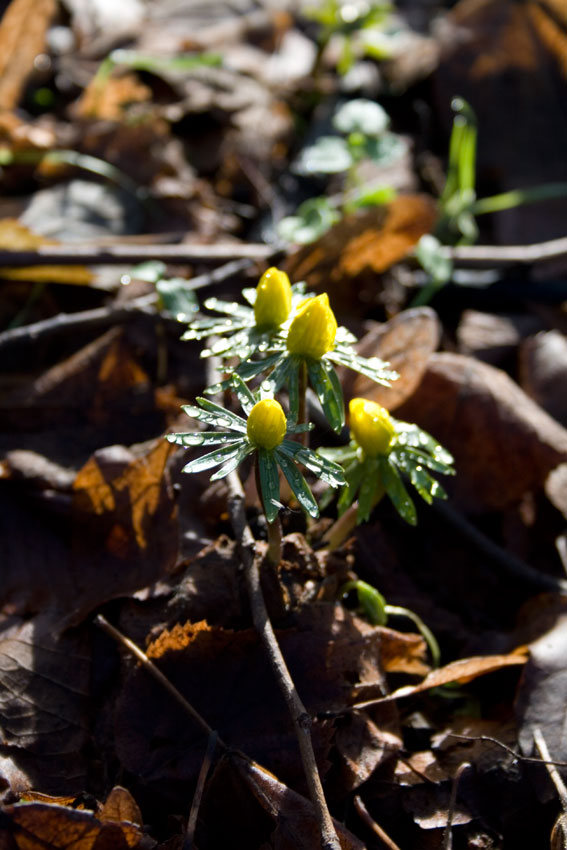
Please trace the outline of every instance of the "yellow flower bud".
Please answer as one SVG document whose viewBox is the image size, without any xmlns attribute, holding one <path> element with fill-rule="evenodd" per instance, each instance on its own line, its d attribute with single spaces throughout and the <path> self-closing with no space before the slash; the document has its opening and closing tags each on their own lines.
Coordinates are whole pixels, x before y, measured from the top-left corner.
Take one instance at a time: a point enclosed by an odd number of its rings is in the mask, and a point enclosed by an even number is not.
<svg viewBox="0 0 567 850">
<path fill-rule="evenodd" d="M 286 432 L 286 417 L 280 404 L 275 399 L 265 399 L 256 403 L 249 414 L 247 422 L 247 436 L 251 443 L 259 448 L 272 449 L 279 445 L 283 440 Z"/>
<path fill-rule="evenodd" d="M 349 406 L 351 435 L 368 457 L 388 454 L 392 439 L 395 433 L 395 427 L 387 410 L 377 403 L 361 398 L 351 400 Z"/>
<path fill-rule="evenodd" d="M 292 293 L 288 275 L 275 267 L 270 267 L 262 276 L 256 289 L 257 295 L 254 308 L 256 326 L 278 326 L 287 320 L 291 309 Z"/>
<path fill-rule="evenodd" d="M 333 348 L 337 329 L 337 323 L 333 312 L 329 305 L 328 295 L 324 293 L 316 297 L 304 300 L 299 307 L 297 313 L 290 326 L 287 341 L 287 347 L 290 353 L 318 359 Z"/>
</svg>

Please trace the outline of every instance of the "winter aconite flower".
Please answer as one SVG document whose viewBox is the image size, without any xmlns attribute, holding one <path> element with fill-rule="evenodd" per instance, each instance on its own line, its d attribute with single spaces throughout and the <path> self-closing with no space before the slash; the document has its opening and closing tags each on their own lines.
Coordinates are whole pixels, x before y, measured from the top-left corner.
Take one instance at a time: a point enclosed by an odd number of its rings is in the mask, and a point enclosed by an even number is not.
<svg viewBox="0 0 567 850">
<path fill-rule="evenodd" d="M 228 302 L 215 298 L 209 298 L 204 303 L 205 308 L 223 315 L 192 321 L 182 339 L 201 339 L 212 336 L 223 337 L 212 345 L 210 349 L 204 349 L 201 353 L 202 357 L 214 355 L 224 358 L 236 357 L 245 360 L 260 352 L 264 352 L 270 348 L 272 340 L 279 335 L 281 327 L 289 318 L 293 303 L 298 304 L 305 296 L 305 287 L 302 283 L 291 286 L 286 272 L 271 266 L 262 276 L 256 288 L 247 288 L 241 291 L 249 306 L 233 302 Z"/>
<path fill-rule="evenodd" d="M 315 359 L 319 359 L 333 348 L 338 326 L 333 312 L 329 304 L 328 294 L 324 293 L 316 297 L 306 299 L 298 308 L 295 316 L 288 330 L 286 344 L 288 351 L 292 354 Z"/>
<path fill-rule="evenodd" d="M 272 369 L 264 383 L 275 394 L 283 387 L 287 387 L 291 412 L 296 417 L 302 390 L 301 381 L 305 383 L 307 379 L 316 393 L 330 426 L 337 432 L 343 427 L 345 419 L 342 390 L 334 365 L 346 366 L 381 384 L 387 385 L 398 376 L 385 362 L 375 358 L 367 359 L 359 356 L 353 348 L 356 339 L 346 328 L 338 327 L 327 293 L 310 298 L 299 304 L 288 328 L 282 328 L 282 335 L 273 341 L 264 361 L 244 363 L 236 370 L 246 381 L 258 375 L 267 368 Z"/>
<path fill-rule="evenodd" d="M 394 419 L 385 408 L 367 399 L 355 398 L 349 404 L 351 441 L 349 446 L 336 449 L 320 449 L 321 453 L 327 458 L 343 465 L 346 481 L 338 502 L 339 513 L 343 513 L 358 497 L 357 516 L 358 523 L 368 519 L 373 508 L 384 494 L 388 496 L 401 516 L 409 523 L 416 524 L 417 519 L 415 506 L 407 491 L 402 475 L 406 477 L 423 499 L 430 504 L 434 497 L 446 498 L 445 491 L 428 470 L 443 474 L 454 474 L 453 457 L 428 434 L 416 425 Z"/>
<path fill-rule="evenodd" d="M 388 454 L 395 433 L 395 427 L 388 411 L 380 405 L 370 400 L 355 397 L 349 404 L 350 428 L 352 438 L 363 450 L 367 457 L 375 457 Z"/>
<path fill-rule="evenodd" d="M 274 448 L 282 442 L 286 433 L 287 425 L 284 412 L 280 404 L 274 399 L 267 398 L 257 402 L 249 413 L 247 424 L 247 436 L 252 445 L 269 450 Z"/>
<path fill-rule="evenodd" d="M 263 274 L 256 289 L 256 299 L 254 305 L 254 312 L 256 327 L 280 327 L 288 318 L 291 310 L 292 300 L 292 291 L 288 275 L 279 269 L 272 267 Z"/>
<path fill-rule="evenodd" d="M 183 468 L 183 472 L 199 472 L 219 466 L 219 470 L 211 476 L 211 481 L 223 478 L 236 468 L 249 454 L 256 453 L 262 501 L 268 522 L 274 522 L 280 506 L 279 468 L 282 471 L 302 508 L 313 517 L 319 516 L 319 509 L 308 485 L 296 464 L 300 464 L 332 487 L 344 485 L 345 480 L 341 466 L 320 456 L 296 442 L 285 438 L 301 431 L 309 430 L 310 425 L 296 425 L 287 420 L 280 404 L 273 398 L 259 398 L 259 393 L 253 394 L 238 376 L 233 376 L 231 386 L 234 390 L 248 419 L 246 419 L 204 398 L 197 398 L 197 405 L 188 405 L 183 408 L 188 415 L 221 430 L 211 431 L 182 432 L 168 435 L 169 441 L 185 447 L 215 446 L 214 450 L 190 462 Z"/>
</svg>

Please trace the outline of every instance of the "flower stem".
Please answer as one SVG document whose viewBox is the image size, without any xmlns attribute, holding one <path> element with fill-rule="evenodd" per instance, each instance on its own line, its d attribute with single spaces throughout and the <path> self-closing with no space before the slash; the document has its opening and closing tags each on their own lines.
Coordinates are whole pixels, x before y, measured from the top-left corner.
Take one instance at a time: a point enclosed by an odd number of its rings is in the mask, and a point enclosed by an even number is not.
<svg viewBox="0 0 567 850">
<path fill-rule="evenodd" d="M 268 549 L 266 555 L 266 559 L 272 566 L 277 567 L 281 561 L 282 555 L 282 525 L 278 514 L 271 523 L 266 516 L 268 539 Z M 266 514 L 261 487 L 258 458 L 256 458 L 254 463 L 255 473 L 255 481 L 258 494 L 265 516 Z"/>
<path fill-rule="evenodd" d="M 298 416 L 298 424 L 303 424 L 307 423 L 307 406 L 306 402 L 307 386 L 307 365 L 304 359 L 302 360 L 299 369 L 299 393 Z M 305 431 L 299 435 L 300 442 L 306 447 L 308 447 L 309 441 L 309 432 Z"/>
</svg>

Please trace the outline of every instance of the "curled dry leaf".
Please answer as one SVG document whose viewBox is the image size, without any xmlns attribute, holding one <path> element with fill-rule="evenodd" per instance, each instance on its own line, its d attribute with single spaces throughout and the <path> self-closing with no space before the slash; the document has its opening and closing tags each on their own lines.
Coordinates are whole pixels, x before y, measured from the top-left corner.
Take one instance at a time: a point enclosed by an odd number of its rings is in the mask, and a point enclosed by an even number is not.
<svg viewBox="0 0 567 850">
<path fill-rule="evenodd" d="M 484 656 L 474 657 L 458 660 L 431 672 L 419 683 L 415 685 L 404 686 L 387 695 L 374 701 L 378 703 L 387 702 L 409 696 L 451 683 L 465 684 L 480 676 L 512 666 L 524 665 L 527 660 L 527 648 L 521 647 L 517 651 L 504 655 Z"/>
<path fill-rule="evenodd" d="M 132 850 L 139 846 L 142 836 L 142 832 L 139 826 L 128 821 L 105 820 L 97 817 L 91 812 L 54 804 L 27 802 L 5 807 L 0 825 L 0 844 L 4 850 Z"/>
<path fill-rule="evenodd" d="M 396 409 L 417 389 L 426 368 L 429 357 L 439 345 L 441 328 L 437 315 L 431 308 L 422 307 L 405 310 L 384 324 L 375 326 L 364 335 L 357 346 L 357 353 L 367 358 L 377 357 L 387 362 L 401 376 L 388 387 L 383 386 L 351 370 L 342 370 L 341 376 L 345 397 L 364 397 L 372 400 L 391 410 Z"/>
<path fill-rule="evenodd" d="M 0 23 L 0 110 L 11 110 L 18 106 L 27 79 L 34 70 L 34 59 L 44 50 L 46 32 L 57 10 L 56 0 L 12 0 Z"/>
<path fill-rule="evenodd" d="M 329 293 L 333 307 L 336 311 L 352 312 L 360 287 L 368 288 L 374 298 L 378 287 L 379 275 L 404 258 L 424 234 L 432 231 L 437 215 L 435 204 L 429 197 L 422 195 L 405 195 L 398 198 L 385 207 L 375 207 L 363 212 L 345 217 L 314 243 L 300 249 L 287 260 L 286 269 L 292 280 L 307 280 L 308 288 L 323 289 Z"/>
<path fill-rule="evenodd" d="M 445 486 L 465 507 L 473 511 L 498 510 L 519 502 L 524 493 L 541 488 L 550 471 L 567 459 L 567 431 L 540 408 L 504 372 L 465 356 L 451 353 L 436 353 L 431 356 L 421 383 L 415 393 L 396 411 L 399 418 L 416 422 L 432 435 L 454 455 L 457 476 Z"/>
<path fill-rule="evenodd" d="M 215 628 L 203 623 L 180 625 L 166 631 L 149 645 L 147 653 L 225 741 L 239 748 L 284 779 L 300 787 L 303 780 L 292 725 L 255 632 Z M 299 694 L 311 715 L 342 709 L 356 700 L 358 689 L 353 680 L 366 687 L 366 693 L 384 693 L 385 684 L 380 659 L 390 653 L 390 663 L 424 670 L 410 654 L 424 651 L 421 638 L 369 626 L 337 604 L 309 604 L 293 618 L 295 626 L 278 632 L 278 639 Z M 117 749 L 124 767 L 149 782 L 194 779 L 201 765 L 204 744 L 202 732 L 196 729 L 141 668 L 130 673 L 117 706 Z M 325 760 L 335 733 L 334 725 L 325 720 L 313 724 L 314 748 L 323 772 L 327 767 Z M 359 760 L 381 759 L 384 740 L 372 735 L 360 740 Z M 387 729 L 395 728 L 395 718 L 387 711 L 383 718 Z M 155 707 L 168 704 L 163 711 Z"/>
<path fill-rule="evenodd" d="M 288 787 L 259 765 L 235 753 L 230 759 L 231 764 L 252 791 L 262 807 L 276 822 L 276 829 L 272 836 L 273 846 L 281 850 L 314 850 L 320 846 L 320 837 L 319 826 L 311 802 Z M 333 821 L 343 850 L 364 850 L 365 845 L 339 821 Z"/>
</svg>

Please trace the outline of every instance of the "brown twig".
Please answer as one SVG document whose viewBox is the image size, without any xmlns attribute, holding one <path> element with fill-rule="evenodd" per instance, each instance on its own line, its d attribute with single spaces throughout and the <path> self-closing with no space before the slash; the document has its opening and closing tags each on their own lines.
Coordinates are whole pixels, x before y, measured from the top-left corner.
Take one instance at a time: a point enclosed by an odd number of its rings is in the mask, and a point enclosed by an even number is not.
<svg viewBox="0 0 567 850">
<path fill-rule="evenodd" d="M 261 588 L 259 565 L 254 538 L 246 520 L 244 504 L 244 494 L 240 480 L 235 472 L 227 476 L 228 494 L 228 511 L 235 536 L 239 544 L 254 625 L 260 637 L 278 684 L 289 709 L 297 736 L 310 798 L 320 825 L 322 850 L 341 850 L 341 846 L 327 806 L 314 754 L 310 731 L 312 721 L 298 694 L 276 639 L 266 607 Z"/>
<path fill-rule="evenodd" d="M 567 762 L 563 761 L 554 761 L 548 758 L 538 758 L 525 756 L 516 752 L 512 748 L 495 738 L 483 735 L 479 736 L 472 736 L 454 733 L 449 733 L 448 737 L 460 739 L 472 742 L 480 741 L 494 744 L 501 748 L 513 757 L 515 761 L 518 761 L 537 764 L 546 764 L 561 767 L 567 767 Z"/>
<path fill-rule="evenodd" d="M 226 745 L 210 726 L 202 716 L 137 645 L 106 620 L 102 615 L 98 614 L 95 618 L 95 623 L 120 644 L 131 654 L 137 658 L 152 677 L 157 680 L 182 707 L 209 737 L 215 735 L 216 741 L 223 749 L 227 749 Z"/>
<path fill-rule="evenodd" d="M 119 305 L 113 304 L 103 307 L 69 314 L 61 313 L 50 318 L 16 328 L 12 328 L 0 333 L 0 350 L 18 344 L 35 343 L 59 334 L 111 326 L 118 323 L 133 320 L 141 316 L 157 317 L 158 294 L 152 293 Z M 197 276 L 187 281 L 187 289 L 198 290 L 221 282 L 239 273 L 250 266 L 251 260 L 241 259 L 227 263 L 208 273 Z"/>
<path fill-rule="evenodd" d="M 390 850 L 400 850 L 400 848 L 376 822 L 369 813 L 362 800 L 359 796 L 354 796 L 354 805 L 357 812 L 361 819 Z"/>
<path fill-rule="evenodd" d="M 282 251 L 282 245 L 268 245 L 260 243 L 236 243 L 196 244 L 126 244 L 104 245 L 45 245 L 33 250 L 18 251 L 0 250 L 0 265 L 6 267 L 21 267 L 43 265 L 100 265 L 133 264 L 154 260 L 178 264 L 201 263 L 215 263 L 238 259 L 257 261 L 269 259 Z"/>
<path fill-rule="evenodd" d="M 201 765 L 189 815 L 185 839 L 182 850 L 189 850 L 193 847 L 198 815 L 205 786 L 207 776 L 209 772 L 217 742 L 218 736 L 216 732 L 212 732 L 209 737 L 206 751 Z"/>
<path fill-rule="evenodd" d="M 460 265 L 485 266 L 504 266 L 512 264 L 532 264 L 543 261 L 567 256 L 567 236 L 552 240 L 526 245 L 498 246 L 475 245 L 469 246 L 444 246 L 441 251 L 456 264 Z"/>
<path fill-rule="evenodd" d="M 455 774 L 452 785 L 447 818 L 443 843 L 443 850 L 452 850 L 453 846 L 453 842 L 452 827 L 455 813 L 457 798 L 459 784 L 463 775 L 472 765 L 467 762 L 463 762 L 458 768 Z"/>
</svg>

